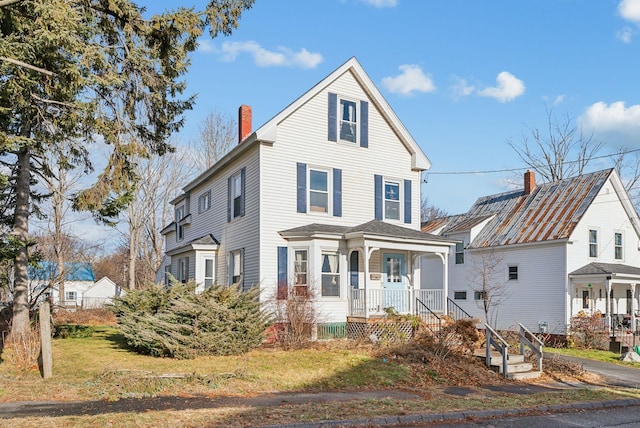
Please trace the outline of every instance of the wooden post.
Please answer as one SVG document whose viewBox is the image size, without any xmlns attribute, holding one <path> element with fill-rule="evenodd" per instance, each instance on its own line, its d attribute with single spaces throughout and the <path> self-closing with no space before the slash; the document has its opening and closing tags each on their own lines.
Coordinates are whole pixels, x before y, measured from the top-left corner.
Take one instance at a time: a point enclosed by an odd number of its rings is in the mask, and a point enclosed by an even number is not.
<svg viewBox="0 0 640 428">
<path fill-rule="evenodd" d="M 41 373 L 43 378 L 48 380 L 52 375 L 52 357 L 51 334 L 50 311 L 49 302 L 42 302 L 39 308 L 40 337 L 41 341 Z"/>
</svg>

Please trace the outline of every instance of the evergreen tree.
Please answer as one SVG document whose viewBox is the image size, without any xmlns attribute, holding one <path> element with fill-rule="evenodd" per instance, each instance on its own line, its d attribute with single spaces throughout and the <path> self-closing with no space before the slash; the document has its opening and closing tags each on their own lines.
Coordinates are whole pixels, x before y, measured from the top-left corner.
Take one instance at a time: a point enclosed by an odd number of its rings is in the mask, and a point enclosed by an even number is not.
<svg viewBox="0 0 640 428">
<path fill-rule="evenodd" d="M 42 157 L 62 143 L 68 144 L 68 160 L 63 166 L 91 171 L 90 144 L 100 140 L 111 147 L 111 156 L 95 185 L 79 193 L 74 202 L 75 209 L 91 210 L 99 220 L 111 222 L 129 201 L 136 178 L 132 157 L 166 153 L 172 148 L 166 143 L 168 136 L 182 126 L 182 113 L 193 106 L 194 98 L 183 95 L 186 85 L 181 79 L 189 67 L 189 55 L 197 46 L 197 38 L 208 25 L 211 37 L 230 34 L 237 25 L 242 11 L 251 7 L 255 0 L 211 0 L 204 11 L 181 8 L 145 19 L 143 9 L 131 0 L 7 0 L 0 2 L 0 162 L 0 204 L 11 209 L 3 209 L 1 221 L 9 227 L 14 245 L 14 274 L 12 335 L 25 334 L 29 329 L 28 304 L 29 219 L 37 210 L 38 195 L 33 191 L 38 175 L 52 175 Z"/>
</svg>

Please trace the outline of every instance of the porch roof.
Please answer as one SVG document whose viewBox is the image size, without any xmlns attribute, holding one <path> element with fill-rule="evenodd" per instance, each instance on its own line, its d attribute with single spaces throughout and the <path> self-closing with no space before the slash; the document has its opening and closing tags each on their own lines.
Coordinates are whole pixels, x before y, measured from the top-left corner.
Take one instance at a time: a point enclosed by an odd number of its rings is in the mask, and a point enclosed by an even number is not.
<svg viewBox="0 0 640 428">
<path fill-rule="evenodd" d="M 217 250 L 219 245 L 219 241 L 211 234 L 206 235 L 188 242 L 184 245 L 180 247 L 171 250 L 167 252 L 167 255 L 174 255 L 182 253 L 188 251 L 196 250 L 213 251 Z"/>
<path fill-rule="evenodd" d="M 606 275 L 613 276 L 617 275 L 632 276 L 636 276 L 640 277 L 640 268 L 633 266 L 621 264 L 592 262 L 570 273 L 569 276 L 590 275 Z"/>
<path fill-rule="evenodd" d="M 454 245 L 456 241 L 436 235 L 405 227 L 392 224 L 379 220 L 373 220 L 356 226 L 329 225 L 325 224 L 314 223 L 299 227 L 286 230 L 279 232 L 282 237 L 289 238 L 311 238 L 318 237 L 322 235 L 332 235 L 338 239 L 349 239 L 363 237 L 383 237 L 419 241 L 426 243 L 435 243 L 449 245 Z"/>
</svg>

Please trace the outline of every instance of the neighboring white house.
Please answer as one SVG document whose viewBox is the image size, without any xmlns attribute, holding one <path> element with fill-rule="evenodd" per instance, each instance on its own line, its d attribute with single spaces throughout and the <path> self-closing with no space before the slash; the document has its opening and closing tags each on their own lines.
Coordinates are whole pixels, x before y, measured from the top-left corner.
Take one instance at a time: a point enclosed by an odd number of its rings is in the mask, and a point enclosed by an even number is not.
<svg viewBox="0 0 640 428">
<path fill-rule="evenodd" d="M 502 303 L 493 307 L 489 321 L 500 329 L 507 329 L 521 323 L 532 331 L 548 331 L 552 333 L 566 333 L 571 317 L 582 311 L 588 315 L 599 311 L 615 323 L 624 317 L 634 326 L 637 314 L 640 277 L 640 220 L 616 171 L 609 169 L 536 186 L 534 173 L 525 173 L 524 189 L 479 198 L 466 214 L 437 219 L 423 225 L 422 230 L 457 240 L 458 244 L 452 250 L 448 273 L 448 296 L 469 313 L 486 321 L 482 305 L 481 279 L 488 278 L 490 285 L 502 292 Z M 442 282 L 439 260 L 427 255 L 422 262 L 422 285 L 439 289 Z M 498 264 L 482 273 L 483 268 L 490 267 L 490 260 Z"/>
<path fill-rule="evenodd" d="M 326 322 L 345 322 L 348 316 L 367 317 L 383 313 L 383 308 L 391 306 L 402 312 L 412 311 L 420 289 L 420 257 L 425 254 L 437 254 L 445 266 L 452 240 L 420 232 L 420 196 L 421 172 L 429 168 L 430 162 L 357 61 L 353 57 L 255 131 L 251 131 L 251 108 L 241 106 L 239 117 L 239 144 L 213 166 L 185 186 L 181 195 L 173 200 L 175 220 L 161 231 L 166 237 L 165 258 L 158 275 L 158 281 L 167 281 L 170 275 L 181 281 L 195 279 L 202 289 L 215 283 L 226 285 L 238 283 L 244 288 L 260 287 L 262 302 L 287 295 L 287 289 L 293 285 L 312 288 L 317 298 L 319 311 Z M 443 296 L 441 291 L 425 292 Z"/>
<path fill-rule="evenodd" d="M 43 261 L 34 266 L 29 267 L 29 275 L 31 299 L 36 300 L 50 299 L 54 305 L 77 308 L 91 308 L 102 307 L 114 297 L 122 294 L 122 290 L 106 276 L 96 283 L 93 271 L 89 263 L 71 262 L 65 263 L 64 302 L 60 299 L 58 286 L 50 287 L 59 274 L 56 262 Z"/>
<path fill-rule="evenodd" d="M 99 308 L 111 303 L 114 297 L 118 297 L 124 294 L 124 291 L 115 283 L 107 277 L 104 277 L 97 281 L 88 289 L 83 293 L 82 300 L 82 308 L 85 309 Z"/>
</svg>

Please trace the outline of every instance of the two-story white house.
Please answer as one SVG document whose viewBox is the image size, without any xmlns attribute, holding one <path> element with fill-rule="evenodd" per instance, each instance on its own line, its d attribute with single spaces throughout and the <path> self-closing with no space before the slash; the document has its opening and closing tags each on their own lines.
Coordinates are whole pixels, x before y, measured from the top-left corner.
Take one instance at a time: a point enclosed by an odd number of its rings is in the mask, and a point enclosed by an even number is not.
<svg viewBox="0 0 640 428">
<path fill-rule="evenodd" d="M 422 230 L 457 240 L 448 269 L 448 296 L 469 313 L 486 322 L 483 304 L 484 299 L 482 285 L 483 278 L 489 293 L 496 291 L 499 303 L 491 306 L 489 323 L 500 329 L 511 329 L 521 323 L 532 331 L 565 334 L 571 318 L 581 312 L 589 315 L 598 311 L 607 316 L 604 320 L 615 326 L 622 322 L 630 326 L 636 325 L 640 276 L 640 219 L 616 171 L 609 169 L 536 186 L 533 172 L 525 172 L 524 189 L 479 198 L 467 213 L 433 220 L 423 225 Z M 439 261 L 427 255 L 422 262 L 423 286 L 441 288 Z"/>
<path fill-rule="evenodd" d="M 400 312 L 413 311 L 416 297 L 442 301 L 442 290 L 420 290 L 420 256 L 430 253 L 440 260 L 440 268 L 444 273 L 452 240 L 420 232 L 420 200 L 421 172 L 429 168 L 430 162 L 357 61 L 353 57 L 255 131 L 251 130 L 251 108 L 243 105 L 239 113 L 239 144 L 213 166 L 185 186 L 181 195 L 172 201 L 175 211 L 175 221 L 163 229 L 166 240 L 166 257 L 160 273 L 184 281 L 195 279 L 201 289 L 217 284 L 241 284 L 242 288 L 260 287 L 262 301 L 286 297 L 291 286 L 308 287 L 316 298 L 320 318 L 326 323 L 345 323 L 348 316 L 369 317 L 383 313 L 383 308 L 392 306 Z"/>
</svg>

